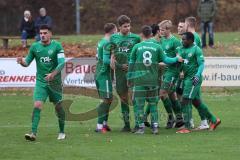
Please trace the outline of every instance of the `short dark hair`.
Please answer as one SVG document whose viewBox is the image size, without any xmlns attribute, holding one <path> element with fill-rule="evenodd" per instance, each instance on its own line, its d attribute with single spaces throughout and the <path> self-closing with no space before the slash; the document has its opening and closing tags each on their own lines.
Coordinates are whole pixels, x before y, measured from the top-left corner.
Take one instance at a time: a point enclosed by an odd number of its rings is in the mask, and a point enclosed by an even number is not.
<svg viewBox="0 0 240 160">
<path fill-rule="evenodd" d="M 146 37 L 147 37 L 151 36 L 152 32 L 152 30 L 151 26 L 145 25 L 143 26 L 142 27 L 142 34 Z"/>
<path fill-rule="evenodd" d="M 195 17 L 192 16 L 190 17 L 185 18 L 185 20 L 188 24 L 189 22 L 190 27 L 195 27 L 196 25 L 196 21 L 197 21 Z"/>
<path fill-rule="evenodd" d="M 115 27 L 116 29 L 116 25 L 113 23 L 106 23 L 104 26 L 104 32 L 107 33 L 111 32 Z"/>
<path fill-rule="evenodd" d="M 158 24 L 152 24 L 151 27 L 153 36 L 155 36 L 159 30 L 159 28 Z"/>
<path fill-rule="evenodd" d="M 46 29 L 50 31 L 52 30 L 50 26 L 46 24 L 42 24 L 44 25 L 41 25 L 39 29 L 42 30 L 42 29 Z"/>
<path fill-rule="evenodd" d="M 122 15 L 118 17 L 117 20 L 118 25 L 121 26 L 126 23 L 131 23 L 131 19 L 127 16 L 126 15 Z"/>
<path fill-rule="evenodd" d="M 181 18 L 180 18 L 178 22 L 179 23 L 185 23 L 185 19 Z"/>
<path fill-rule="evenodd" d="M 182 34 L 185 35 L 187 39 L 188 40 L 192 40 L 190 41 L 194 42 L 194 34 L 191 32 L 186 32 Z"/>
</svg>

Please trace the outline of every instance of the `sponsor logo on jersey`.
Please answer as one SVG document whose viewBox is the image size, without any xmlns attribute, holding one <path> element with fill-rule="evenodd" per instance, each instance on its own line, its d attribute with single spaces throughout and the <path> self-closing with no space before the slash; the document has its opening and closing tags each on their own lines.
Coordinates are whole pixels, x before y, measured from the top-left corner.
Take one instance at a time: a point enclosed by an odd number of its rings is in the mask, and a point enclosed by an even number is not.
<svg viewBox="0 0 240 160">
<path fill-rule="evenodd" d="M 41 57 L 40 60 L 41 63 L 50 63 L 52 59 L 49 57 Z"/>
<path fill-rule="evenodd" d="M 133 43 L 131 40 L 125 40 L 127 41 L 122 41 L 119 45 L 119 49 L 118 50 L 119 52 L 123 52 L 128 53 L 130 49 L 131 47 L 132 49 Z"/>
<path fill-rule="evenodd" d="M 130 49 L 126 47 L 119 47 L 119 52 L 126 52 L 127 53 Z"/>
</svg>

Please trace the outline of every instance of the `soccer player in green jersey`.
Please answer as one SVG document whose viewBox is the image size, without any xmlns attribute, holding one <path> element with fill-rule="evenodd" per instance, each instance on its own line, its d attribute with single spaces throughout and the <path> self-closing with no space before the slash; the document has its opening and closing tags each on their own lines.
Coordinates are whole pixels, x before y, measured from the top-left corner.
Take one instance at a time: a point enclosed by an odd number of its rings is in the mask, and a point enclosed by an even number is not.
<svg viewBox="0 0 240 160">
<path fill-rule="evenodd" d="M 144 134 L 144 105 L 146 101 L 150 104 L 152 127 L 152 134 L 158 134 L 158 116 L 157 105 L 159 97 L 158 95 L 159 87 L 159 63 L 162 62 L 170 64 L 175 63 L 182 60 L 181 57 L 177 57 L 171 58 L 167 57 L 163 52 L 160 45 L 156 44 L 150 39 L 152 34 L 152 30 L 150 26 L 142 26 L 142 35 L 143 41 L 140 43 L 135 45 L 132 50 L 129 63 L 128 82 L 129 86 L 133 86 L 133 101 L 134 107 L 135 121 L 138 127 L 138 129 L 134 132 L 137 134 Z"/>
<path fill-rule="evenodd" d="M 51 40 L 52 33 L 50 28 L 46 25 L 42 25 L 40 28 L 40 35 L 41 41 L 33 43 L 30 49 L 28 54 L 25 59 L 22 57 L 18 57 L 17 60 L 18 63 L 25 67 L 29 66 L 31 62 L 35 59 L 37 71 L 36 76 L 36 84 L 34 89 L 34 93 L 33 97 L 34 101 L 34 106 L 32 116 L 32 130 L 30 134 L 25 134 L 26 140 L 35 141 L 36 139 L 37 130 L 40 119 L 40 114 L 43 107 L 43 104 L 49 96 L 50 103 L 51 101 L 55 105 L 55 109 L 59 124 L 59 133 L 57 139 L 62 140 L 60 139 L 65 139 L 64 127 L 65 121 L 65 114 L 64 110 L 61 105 L 62 97 L 62 90 L 61 71 L 64 67 L 65 61 L 64 51 L 62 45 L 58 42 L 54 40 Z"/>
<path fill-rule="evenodd" d="M 193 44 L 194 42 L 194 37 L 193 33 L 189 32 L 187 32 L 183 34 L 182 39 L 183 46 L 179 47 L 178 50 L 179 55 L 184 59 L 184 63 L 183 63 L 181 68 L 184 73 L 184 87 L 183 91 L 182 110 L 184 116 L 184 120 L 185 124 L 183 128 L 177 131 L 177 133 L 187 133 L 191 132 L 190 129 L 190 119 L 192 116 L 192 103 L 194 104 L 198 104 L 198 109 L 208 118 L 206 119 L 210 121 L 210 131 L 214 130 L 221 123 L 220 119 L 215 117 L 209 110 L 206 104 L 204 104 L 201 98 L 202 73 L 204 69 L 204 57 L 201 49 L 197 46 Z"/>
<path fill-rule="evenodd" d="M 160 44 L 160 30 L 158 24 L 153 24 L 151 25 L 152 31 L 152 38 L 149 40 L 151 40 L 157 44 L 161 45 Z"/>
<path fill-rule="evenodd" d="M 160 32 L 158 24 L 153 24 L 151 25 L 152 33 L 152 38 L 149 39 L 149 41 L 151 41 L 157 44 L 161 45 L 160 42 Z M 146 127 L 151 127 L 152 122 L 151 125 L 148 121 L 148 116 L 150 113 L 150 108 L 151 106 L 149 102 L 145 110 L 144 117 L 145 118 L 144 123 Z M 161 86 L 162 76 L 162 75 L 164 71 L 165 65 L 162 61 L 160 64 L 159 75 L 159 86 Z M 160 87 L 159 88 L 160 90 Z M 147 100 L 148 102 L 148 99 Z"/>
<path fill-rule="evenodd" d="M 178 31 L 178 35 L 181 35 L 186 32 L 185 23 L 185 21 L 184 20 L 180 20 L 178 24 L 177 31 Z"/>
<path fill-rule="evenodd" d="M 168 115 L 168 120 L 166 125 L 166 129 L 173 128 L 175 123 L 175 127 L 180 128 L 183 124 L 183 120 L 181 112 L 181 106 L 179 100 L 177 99 L 176 88 L 176 83 L 180 72 L 178 63 L 174 63 L 176 64 L 171 64 L 166 66 L 163 76 L 163 81 L 161 85 L 160 94 L 160 96 Z M 176 48 L 181 45 L 180 41 L 174 36 L 171 34 L 172 22 L 169 20 L 165 20 L 161 22 L 160 21 L 159 25 L 161 37 L 160 42 L 164 52 L 167 56 L 171 57 L 175 57 L 177 53 L 177 52 Z M 176 122 L 175 120 L 175 116 L 176 118 Z"/>
<path fill-rule="evenodd" d="M 102 100 L 98 107 L 98 118 L 97 127 L 95 131 L 104 133 L 107 131 L 111 131 L 111 130 L 107 123 L 108 119 L 109 110 L 112 100 L 113 95 L 112 94 L 112 72 L 110 66 L 110 58 L 111 56 L 109 52 L 109 48 L 107 47 L 110 47 L 109 43 L 110 37 L 111 35 L 117 32 L 117 28 L 115 24 L 111 23 L 106 23 L 104 26 L 104 30 L 105 34 L 103 38 L 98 42 L 97 51 L 97 63 L 95 77 L 95 81 L 99 96 Z"/>
<path fill-rule="evenodd" d="M 111 59 L 111 65 L 113 69 L 115 69 L 116 86 L 116 90 L 121 100 L 121 110 L 123 117 L 124 122 L 124 126 L 121 131 L 126 132 L 131 132 L 129 117 L 128 93 L 127 78 L 128 63 L 131 51 L 134 45 L 140 42 L 141 41 L 140 36 L 137 35 L 130 32 L 131 25 L 130 27 L 130 25 L 131 21 L 129 17 L 125 15 L 122 15 L 118 17 L 117 21 L 119 28 L 120 31 L 118 33 L 114 34 L 110 37 L 110 43 L 114 46 L 113 53 Z"/>
<path fill-rule="evenodd" d="M 199 35 L 195 30 L 196 22 L 196 18 L 194 17 L 188 17 L 186 18 L 185 19 L 185 27 L 187 32 L 189 32 L 193 33 L 194 37 L 194 44 L 196 45 L 201 49 L 202 46 L 201 39 Z M 200 124 L 195 130 L 204 130 L 209 128 L 209 123 L 208 125 L 207 117 L 203 115 L 205 114 L 200 111 L 202 110 L 199 110 L 198 104 L 193 103 L 194 107 L 198 110 L 199 115 L 201 119 L 201 123 Z M 194 127 L 193 118 L 192 120 L 191 118 L 191 123 L 193 129 Z"/>
<path fill-rule="evenodd" d="M 202 44 L 201 39 L 199 35 L 195 30 L 196 22 L 196 18 L 194 17 L 188 17 L 186 18 L 185 19 L 185 26 L 186 32 L 192 32 L 194 35 L 194 44 L 198 46 L 200 49 L 202 46 Z"/>
<path fill-rule="evenodd" d="M 183 72 L 180 72 L 179 78 L 177 82 L 176 89 L 177 96 L 180 102 L 182 100 L 183 86 L 183 79 L 184 77 Z M 185 20 L 180 20 L 178 24 L 178 29 L 177 27 L 178 32 L 178 36 L 179 34 L 180 36 L 184 33 L 186 32 L 185 24 Z"/>
</svg>

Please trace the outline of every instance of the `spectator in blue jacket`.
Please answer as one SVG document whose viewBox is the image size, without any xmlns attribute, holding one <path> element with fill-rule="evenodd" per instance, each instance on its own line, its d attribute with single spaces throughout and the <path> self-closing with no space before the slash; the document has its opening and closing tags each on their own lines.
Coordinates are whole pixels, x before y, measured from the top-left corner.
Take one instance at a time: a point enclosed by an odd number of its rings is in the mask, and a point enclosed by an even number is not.
<svg viewBox="0 0 240 160">
<path fill-rule="evenodd" d="M 40 40 L 39 29 L 41 25 L 48 25 L 51 29 L 52 27 L 52 18 L 49 16 L 48 16 L 45 8 L 40 8 L 39 12 L 40 16 L 38 17 L 37 18 L 35 22 L 36 37 L 36 41 L 39 41 Z"/>
<path fill-rule="evenodd" d="M 30 38 L 34 38 L 35 36 L 35 30 L 34 21 L 32 19 L 31 12 L 29 10 L 25 10 L 24 13 L 24 15 L 21 21 L 20 27 L 21 35 L 21 39 L 23 48 L 27 47 L 27 39 Z"/>
</svg>

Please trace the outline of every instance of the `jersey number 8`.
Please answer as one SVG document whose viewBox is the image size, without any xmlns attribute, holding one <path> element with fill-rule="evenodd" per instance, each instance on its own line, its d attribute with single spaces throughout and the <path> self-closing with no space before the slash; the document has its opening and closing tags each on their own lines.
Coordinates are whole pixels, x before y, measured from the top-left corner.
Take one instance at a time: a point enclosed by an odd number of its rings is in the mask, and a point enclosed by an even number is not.
<svg viewBox="0 0 240 160">
<path fill-rule="evenodd" d="M 152 55 L 151 52 L 147 51 L 146 50 L 143 54 L 143 64 L 148 67 L 149 66 L 151 66 L 152 62 L 151 57 L 152 59 Z"/>
</svg>

